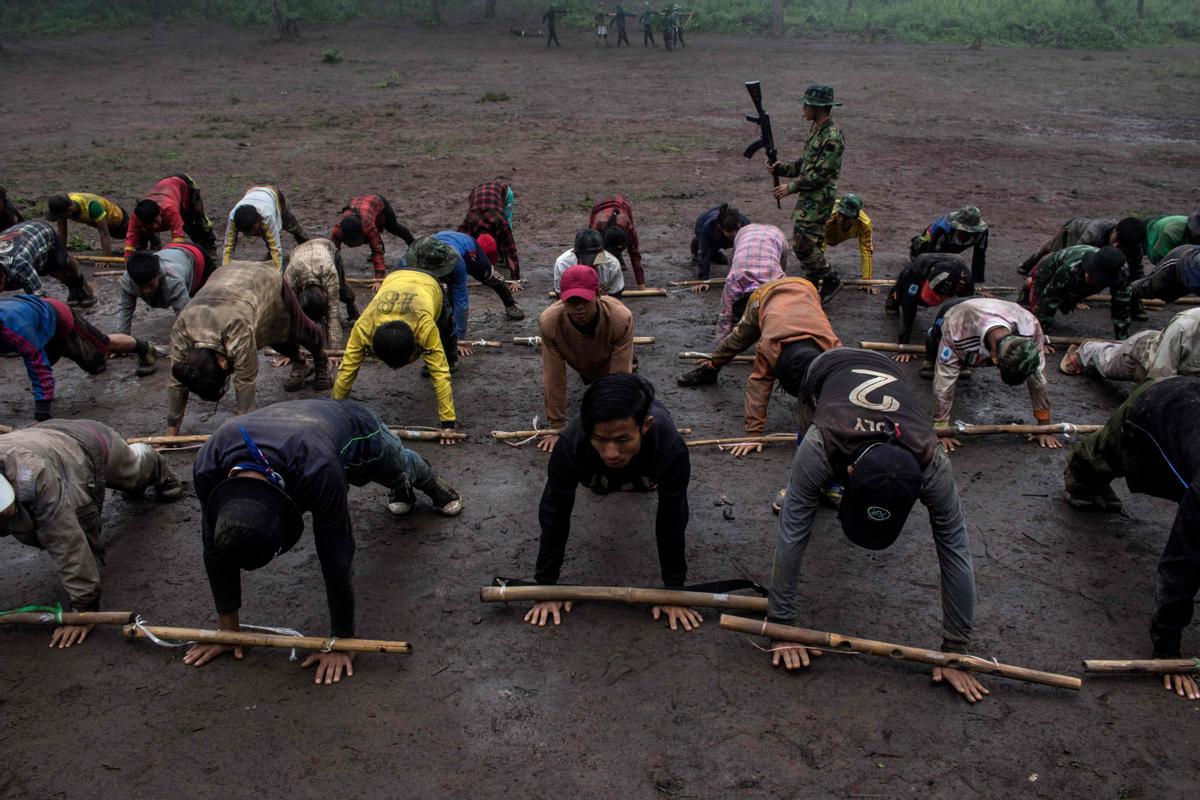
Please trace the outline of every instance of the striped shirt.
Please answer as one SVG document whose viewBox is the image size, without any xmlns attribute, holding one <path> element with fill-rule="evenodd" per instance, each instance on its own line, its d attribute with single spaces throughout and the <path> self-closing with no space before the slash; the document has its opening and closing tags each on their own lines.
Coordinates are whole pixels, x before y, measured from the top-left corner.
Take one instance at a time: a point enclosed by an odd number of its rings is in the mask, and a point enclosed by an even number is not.
<svg viewBox="0 0 1200 800">
<path fill-rule="evenodd" d="M 740 229 L 734 238 L 732 258 L 722 294 L 722 303 L 717 325 L 716 338 L 718 343 L 729 334 L 736 321 L 733 317 L 733 306 L 740 297 L 750 293 L 769 281 L 785 277 L 784 269 L 787 260 L 788 246 L 786 237 L 777 226 L 763 224 L 747 224 Z"/>
</svg>

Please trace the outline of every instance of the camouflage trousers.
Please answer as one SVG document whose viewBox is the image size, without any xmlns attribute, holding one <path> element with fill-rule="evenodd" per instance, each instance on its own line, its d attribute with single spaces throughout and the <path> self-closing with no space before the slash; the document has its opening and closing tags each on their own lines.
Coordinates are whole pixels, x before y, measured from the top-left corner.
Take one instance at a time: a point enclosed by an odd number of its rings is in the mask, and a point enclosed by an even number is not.
<svg viewBox="0 0 1200 800">
<path fill-rule="evenodd" d="M 829 272 L 830 268 L 824 256 L 825 223 L 796 220 L 794 224 L 792 246 L 800 266 L 804 272 L 803 277 L 816 284 Z"/>
</svg>

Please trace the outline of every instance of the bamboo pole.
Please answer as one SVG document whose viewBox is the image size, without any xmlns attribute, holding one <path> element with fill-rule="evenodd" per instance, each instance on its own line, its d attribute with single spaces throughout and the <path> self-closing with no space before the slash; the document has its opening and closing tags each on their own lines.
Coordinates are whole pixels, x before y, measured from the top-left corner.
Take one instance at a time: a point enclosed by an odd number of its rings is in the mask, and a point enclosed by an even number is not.
<svg viewBox="0 0 1200 800">
<path fill-rule="evenodd" d="M 204 443 L 209 439 L 211 435 L 189 435 L 128 437 L 127 444 L 146 444 L 155 447 L 171 447 L 184 445 Z M 389 430 L 399 438 L 414 441 L 435 441 L 445 438 L 459 440 L 464 440 L 468 438 L 468 434 L 459 431 L 423 430 L 394 427 L 389 426 Z"/>
<path fill-rule="evenodd" d="M 85 254 L 75 254 L 76 260 L 95 263 L 110 264 L 123 264 L 127 260 L 123 257 L 113 256 L 105 256 Z"/>
<path fill-rule="evenodd" d="M 1110 295 L 1092 295 L 1079 302 L 1097 304 L 1110 303 L 1112 299 Z M 1140 301 L 1143 306 L 1150 308 L 1161 308 L 1168 304 L 1164 300 L 1149 298 Z M 1200 297 L 1189 296 L 1180 298 L 1172 302 L 1179 304 L 1186 305 L 1193 305 L 1200 304 Z"/>
<path fill-rule="evenodd" d="M 866 654 L 931 665 L 1005 677 L 1016 680 L 1068 689 L 1079 690 L 1083 682 L 1079 678 L 1003 664 L 964 654 L 950 653 L 852 637 L 834 633 L 811 630 L 722 614 L 719 621 L 720 628 L 746 634 L 765 636 L 777 641 L 794 642 L 814 647 L 829 648 L 838 651 Z"/>
<path fill-rule="evenodd" d="M 725 282 L 725 278 L 714 278 L 716 279 L 695 280 L 670 281 L 668 286 L 677 287 L 689 287 L 705 285 L 708 286 L 722 286 Z"/>
<path fill-rule="evenodd" d="M 623 291 L 621 295 L 618 299 L 622 299 L 632 297 L 656 297 L 667 296 L 667 290 L 664 288 L 648 288 L 646 289 L 630 289 Z M 557 298 L 559 293 L 552 290 L 546 293 L 549 298 Z"/>
<path fill-rule="evenodd" d="M 924 345 L 903 344 L 884 342 L 861 341 L 859 345 L 861 349 L 874 351 L 919 354 L 923 354 L 927 351 Z M 1116 342 L 1114 340 L 1098 337 L 1050 336 L 1047 341 L 1053 345 L 1077 345 L 1087 342 Z"/>
<path fill-rule="evenodd" d="M 480 589 L 480 599 L 484 602 L 559 601 L 588 601 L 611 602 L 632 605 L 671 605 L 708 608 L 716 608 L 765 613 L 767 608 L 767 598 L 744 595 L 630 587 L 546 585 L 542 586 L 487 586 Z"/>
<path fill-rule="evenodd" d="M 511 342 L 518 345 L 524 345 L 532 347 L 540 347 L 542 341 L 540 336 L 523 336 L 521 337 L 512 337 Z M 632 343 L 635 345 L 650 345 L 655 344 L 656 339 L 652 336 L 635 336 Z"/>
<path fill-rule="evenodd" d="M 1193 673 L 1200 674 L 1200 658 L 1186 658 L 1182 659 L 1109 660 L 1086 660 L 1082 661 L 1085 672 L 1109 674 L 1160 674 Z"/>
<path fill-rule="evenodd" d="M 481 340 L 465 341 L 459 343 L 473 347 L 490 348 L 498 348 L 502 347 L 501 341 L 487 340 Z M 342 349 L 326 349 L 322 352 L 328 357 L 344 357 L 346 349 Z M 271 348 L 265 348 L 264 353 L 267 356 L 272 358 L 279 357 L 286 357 Z"/>
<path fill-rule="evenodd" d="M 740 437 L 700 439 L 686 441 L 685 444 L 689 447 L 695 447 L 713 445 L 729 445 L 746 443 L 751 444 L 794 443 L 797 439 L 796 434 L 768 434 L 770 435 L 757 436 L 749 435 Z"/>
<path fill-rule="evenodd" d="M 25 612 L 0 615 L 0 625 L 42 625 L 46 624 L 63 625 L 124 625 L 130 623 L 134 618 L 134 612 Z"/>
<path fill-rule="evenodd" d="M 553 435 L 557 436 L 562 434 L 562 429 L 547 428 L 548 429 L 508 431 L 492 431 L 491 434 L 493 438 L 499 441 L 511 441 L 530 438 L 534 436 L 538 436 L 542 438 Z M 681 434 L 688 434 L 692 433 L 693 429 L 689 427 L 681 427 L 676 430 Z"/>
<path fill-rule="evenodd" d="M 1029 424 L 974 424 L 935 429 L 935 433 L 940 437 L 976 436 L 1000 434 L 1019 435 L 1060 434 L 1088 434 L 1099 430 L 1104 426 L 1097 424 L 1076 424 L 1063 422 L 1043 425 Z M 764 444 L 795 443 L 798 435 L 787 433 L 689 440 L 684 443 L 689 447 L 710 446 L 724 446 L 740 444 Z"/>
<path fill-rule="evenodd" d="M 691 351 L 677 353 L 679 359 L 684 360 L 708 360 L 712 358 L 712 354 L 708 353 Z M 753 363 L 757 358 L 752 355 L 736 355 L 732 360 L 737 363 Z"/>
<path fill-rule="evenodd" d="M 126 639 L 148 639 L 147 631 L 160 639 L 250 647 L 259 646 L 286 649 L 300 649 L 341 652 L 374 652 L 396 654 L 410 654 L 413 650 L 407 642 L 348 638 L 303 636 L 299 637 L 262 633 L 129 624 L 122 629 Z"/>
</svg>

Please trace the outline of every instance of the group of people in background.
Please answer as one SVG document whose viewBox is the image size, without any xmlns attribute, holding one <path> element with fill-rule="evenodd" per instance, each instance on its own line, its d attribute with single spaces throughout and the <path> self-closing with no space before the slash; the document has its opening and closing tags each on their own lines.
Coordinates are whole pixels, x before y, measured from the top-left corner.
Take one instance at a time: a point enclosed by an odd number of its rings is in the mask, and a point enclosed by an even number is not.
<svg viewBox="0 0 1200 800">
<path fill-rule="evenodd" d="M 385 196 L 370 193 L 349 199 L 324 237 L 309 237 L 276 185 L 252 185 L 229 212 L 221 254 L 198 187 L 188 175 L 160 179 L 129 212 L 105 197 L 76 191 L 49 198 L 47 220 L 23 221 L 1 190 L 0 287 L 26 292 L 0 301 L 0 349 L 22 355 L 34 387 L 36 427 L 0 437 L 0 529 L 52 553 L 74 609 L 99 607 L 100 518 L 105 486 L 170 501 L 182 496 L 182 486 L 159 456 L 93 421 L 52 419 L 53 364 L 65 354 L 90 373 L 102 370 L 110 353 L 136 353 L 138 376 L 155 371 L 154 345 L 129 335 L 137 303 L 174 310 L 165 430 L 180 432 L 190 394 L 217 403 L 233 384 L 237 413 L 207 440 L 192 472 L 201 507 L 204 562 L 222 629 L 238 630 L 242 571 L 258 570 L 299 541 L 308 510 L 327 591 L 333 637 L 354 636 L 353 539 L 348 487 L 374 482 L 387 487 L 390 513 L 409 514 L 420 490 L 443 516 L 461 513 L 462 497 L 424 458 L 405 447 L 375 411 L 351 399 L 356 378 L 369 358 L 396 370 L 421 359 L 432 383 L 441 445 L 456 443 L 453 381 L 459 359 L 469 355 L 467 276 L 495 290 L 510 321 L 526 316 L 512 295 L 521 289 L 512 186 L 497 180 L 473 187 L 459 229 L 414 234 Z M 920 308 L 938 309 L 925 334 L 924 376 L 932 380 L 933 412 L 927 414 L 900 364 L 912 358 L 845 347 L 828 312 L 844 283 L 826 259 L 827 247 L 855 240 L 864 280 L 874 277 L 872 223 L 859 194 L 837 192 L 846 143 L 833 118 L 834 88 L 813 84 L 802 97 L 810 127 L 799 159 L 767 163 L 777 201 L 796 194 L 789 235 L 775 225 L 753 222 L 727 202 L 697 216 L 689 249 L 697 280 L 709 280 L 712 265 L 726 266 L 712 357 L 676 379 L 682 387 L 712 386 L 735 356 L 753 348 L 754 366 L 745 388 L 744 430 L 763 434 L 774 387 L 797 400 L 799 442 L 786 488 L 772 494 L 779 517 L 767 619 L 792 624 L 799 614 L 799 575 L 820 503 L 834 505 L 844 534 L 858 546 L 881 551 L 897 541 L 917 500 L 926 505 L 941 577 L 942 651 L 964 653 L 972 648 L 976 586 L 965 519 L 948 454 L 962 445 L 949 431 L 956 383 L 991 365 L 1006 385 L 1027 385 L 1035 423 L 1052 422 L 1045 366 L 1055 315 L 1071 313 L 1092 294 L 1108 288 L 1114 337 L 1067 348 L 1059 367 L 1065 373 L 1141 382 L 1102 431 L 1077 443 L 1067 459 L 1064 497 L 1075 509 L 1119 511 L 1111 480 L 1126 475 L 1131 489 L 1177 500 L 1181 508 L 1160 564 L 1159 601 L 1151 625 L 1154 656 L 1176 658 L 1200 583 L 1200 457 L 1191 412 L 1200 397 L 1200 311 L 1176 315 L 1164 331 L 1129 332 L 1133 321 L 1146 319 L 1142 302 L 1200 292 L 1200 213 L 1137 219 L 1070 219 L 1017 269 L 1024 282 L 1019 302 L 996 299 L 984 287 L 989 227 L 971 204 L 940 216 L 910 239 L 909 260 L 883 299 L 883 311 L 900 315 L 898 342 L 910 343 Z M 557 298 L 539 317 L 548 472 L 538 514 L 542 533 L 533 578 L 548 585 L 560 579 L 576 490 L 657 492 L 655 538 L 664 586 L 685 586 L 690 462 L 686 445 L 650 381 L 636 372 L 635 318 L 621 300 L 629 276 L 639 289 L 647 283 L 632 204 L 621 194 L 599 200 L 551 272 Z M 68 222 L 96 228 L 105 254 L 121 239 L 126 260 L 116 333 L 99 332 L 83 315 L 96 296 L 65 244 Z M 330 395 L 257 407 L 258 352 L 268 345 L 292 365 L 284 389 Z M 373 296 L 361 311 L 346 278 L 342 250 L 368 247 Z M 973 673 L 942 666 L 933 675 L 973 703 L 989 693 Z M 315 653 L 309 660 L 327 684 L 353 672 L 348 653 Z M 809 665 L 813 650 L 773 641 L 770 658 L 790 670 Z M 696 609 L 660 605 L 652 615 L 690 631 L 703 622 Z M 537 602 L 525 618 L 534 625 L 559 624 L 571 603 Z M 1194 701 L 1200 693 L 1191 675 L 1165 675 L 1166 687 Z M 198 667 L 232 648 L 197 644 L 183 660 Z M 576 416 L 566 406 L 570 370 L 587 386 Z M 68 647 L 86 638 L 87 626 L 62 626 L 52 642 Z M 264 242 L 266 260 L 234 258 L 246 238 Z M 41 278 L 49 274 L 68 287 L 66 303 L 48 297 Z M 406 243 L 404 257 L 388 262 L 384 232 Z M 1059 437 L 1047 432 L 1030 437 L 1040 447 L 1060 448 Z M 597 12 L 598 38 L 607 42 L 608 14 Z M 739 459 L 761 449 L 761 443 L 733 447 Z M 618 46 L 629 13 L 617 6 Z M 555 42 L 553 6 L 544 19 Z M 342 311 L 351 330 L 342 348 Z M 285 255 L 284 231 L 296 245 Z M 788 276 L 789 252 L 799 266 Z"/>
<path fill-rule="evenodd" d="M 646 0 L 638 13 L 628 12 L 622 4 L 618 4 L 612 13 L 601 2 L 593 15 L 596 46 L 611 46 L 609 39 L 610 27 L 615 29 L 617 48 L 623 45 L 632 46 L 628 37 L 626 20 L 636 19 L 642 30 L 644 47 L 659 47 L 655 37 L 656 27 L 660 34 L 666 51 L 672 51 L 676 45 L 685 47 L 684 29 L 687 22 L 696 12 L 686 12 L 677 3 L 657 10 Z M 561 46 L 557 36 L 557 25 L 559 17 L 567 13 L 567 9 L 551 5 L 543 14 L 541 20 L 546 36 L 546 47 Z M 514 32 L 525 36 L 525 31 Z"/>
</svg>

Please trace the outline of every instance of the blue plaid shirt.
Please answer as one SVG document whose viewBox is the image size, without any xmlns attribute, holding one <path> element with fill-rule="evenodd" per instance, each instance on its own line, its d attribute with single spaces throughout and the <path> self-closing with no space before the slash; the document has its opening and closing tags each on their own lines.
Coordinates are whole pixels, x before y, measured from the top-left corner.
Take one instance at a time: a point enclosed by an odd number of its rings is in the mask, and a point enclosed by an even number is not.
<svg viewBox="0 0 1200 800">
<path fill-rule="evenodd" d="M 6 274 L 7 283 L 23 288 L 29 294 L 44 295 L 45 291 L 39 276 L 49 270 L 52 255 L 58 251 L 65 255 L 65 249 L 52 225 L 42 220 L 32 220 L 20 223 L 0 233 L 0 267 Z"/>
</svg>

